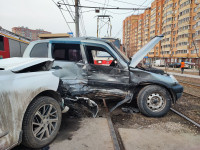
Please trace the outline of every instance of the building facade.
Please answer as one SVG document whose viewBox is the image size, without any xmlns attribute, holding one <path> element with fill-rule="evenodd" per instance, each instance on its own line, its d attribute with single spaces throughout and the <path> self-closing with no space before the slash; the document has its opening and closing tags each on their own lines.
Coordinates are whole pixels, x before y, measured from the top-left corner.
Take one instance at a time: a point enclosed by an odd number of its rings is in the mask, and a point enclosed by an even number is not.
<svg viewBox="0 0 200 150">
<path fill-rule="evenodd" d="M 31 41 L 38 40 L 40 39 L 38 35 L 41 34 L 51 34 L 51 32 L 45 31 L 41 29 L 39 29 L 33 30 L 26 27 L 22 27 L 24 26 L 20 27 L 14 27 L 12 28 L 12 32 L 13 32 L 21 36 L 31 39 Z"/>
<path fill-rule="evenodd" d="M 149 61 L 153 62 L 158 59 L 164 59 L 167 63 L 180 62 L 181 60 L 193 62 L 197 64 L 200 63 L 199 56 L 200 56 L 198 44 L 194 44 L 200 39 L 200 0 L 154 0 L 151 5 L 151 7 L 146 9 L 143 14 L 137 15 L 133 15 L 126 18 L 123 22 L 123 43 L 126 49 L 127 44 L 131 43 L 135 46 L 131 47 L 129 44 L 127 51 L 128 54 L 133 54 L 136 52 L 150 40 L 157 35 L 163 34 L 164 36 L 163 40 L 156 45 L 147 55 Z M 133 26 L 133 34 L 127 34 L 127 29 L 132 30 L 127 24 L 128 23 Z M 134 16 L 135 20 L 132 22 L 130 18 Z M 126 43 L 125 39 L 129 38 L 129 43 Z M 129 57 L 132 55 L 128 55 Z"/>
<path fill-rule="evenodd" d="M 139 17 L 138 15 L 134 15 L 127 17 L 123 22 L 123 44 L 125 49 L 127 50 L 126 53 L 127 56 L 131 56 L 132 53 L 133 55 L 133 51 L 130 50 L 134 49 L 137 44 L 135 40 L 137 40 L 135 33 L 138 33 L 138 31 L 136 28 L 135 30 L 135 26 L 137 29 L 138 25 L 137 26 L 138 22 L 137 22 Z M 137 30 L 137 32 L 134 31 Z"/>
</svg>

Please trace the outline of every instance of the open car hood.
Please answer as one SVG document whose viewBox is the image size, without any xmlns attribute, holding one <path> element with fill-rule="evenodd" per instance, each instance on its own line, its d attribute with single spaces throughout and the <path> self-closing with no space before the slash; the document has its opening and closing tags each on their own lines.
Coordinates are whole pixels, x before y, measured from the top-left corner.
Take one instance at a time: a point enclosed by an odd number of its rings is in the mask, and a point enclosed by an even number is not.
<svg viewBox="0 0 200 150">
<path fill-rule="evenodd" d="M 13 72 L 18 72 L 28 68 L 33 67 L 39 65 L 40 65 L 40 69 L 42 67 L 44 68 L 43 71 L 49 71 L 47 70 L 51 69 L 51 65 L 53 64 L 53 59 L 47 58 L 27 58 L 15 57 L 13 58 L 9 58 L 0 60 L 0 70 L 9 70 Z"/>
<path fill-rule="evenodd" d="M 134 67 L 135 68 L 138 64 L 147 54 L 164 36 L 163 35 L 159 35 L 159 36 L 154 37 L 152 40 L 143 47 L 135 54 L 133 55 L 130 65 L 130 67 Z"/>
</svg>

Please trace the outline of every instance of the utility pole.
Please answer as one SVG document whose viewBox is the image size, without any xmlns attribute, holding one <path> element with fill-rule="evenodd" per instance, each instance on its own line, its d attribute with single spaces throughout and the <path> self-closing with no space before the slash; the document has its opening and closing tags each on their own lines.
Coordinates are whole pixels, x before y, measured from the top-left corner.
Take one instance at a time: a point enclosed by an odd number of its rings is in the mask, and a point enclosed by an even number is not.
<svg viewBox="0 0 200 150">
<path fill-rule="evenodd" d="M 79 0 L 75 0 L 75 27 L 76 33 L 76 37 L 79 37 L 79 10 L 78 3 L 79 5 Z"/>
</svg>

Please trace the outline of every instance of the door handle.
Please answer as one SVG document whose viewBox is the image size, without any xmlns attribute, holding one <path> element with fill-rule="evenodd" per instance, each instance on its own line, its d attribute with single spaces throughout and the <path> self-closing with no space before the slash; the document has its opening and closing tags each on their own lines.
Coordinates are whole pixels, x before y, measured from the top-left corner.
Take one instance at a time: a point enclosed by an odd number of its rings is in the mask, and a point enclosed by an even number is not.
<svg viewBox="0 0 200 150">
<path fill-rule="evenodd" d="M 54 67 L 51 68 L 57 70 L 59 69 L 62 69 L 62 67 L 58 66 L 56 66 Z"/>
</svg>

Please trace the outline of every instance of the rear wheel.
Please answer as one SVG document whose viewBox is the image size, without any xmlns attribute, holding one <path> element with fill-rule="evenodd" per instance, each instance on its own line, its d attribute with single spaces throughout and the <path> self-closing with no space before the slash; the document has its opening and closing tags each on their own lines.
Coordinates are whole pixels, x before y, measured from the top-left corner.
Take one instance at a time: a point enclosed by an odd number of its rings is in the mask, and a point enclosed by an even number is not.
<svg viewBox="0 0 200 150">
<path fill-rule="evenodd" d="M 164 88 L 160 86 L 156 85 L 150 85 L 145 87 L 139 92 L 137 100 L 138 106 L 141 112 L 145 115 L 151 117 L 160 117 L 166 115 L 169 110 L 171 106 L 171 98 L 169 92 Z"/>
<path fill-rule="evenodd" d="M 60 127 L 61 121 L 61 110 L 60 106 L 56 100 L 50 97 L 44 96 L 43 97 L 39 97 L 34 100 L 30 105 L 27 110 L 24 117 L 23 124 L 23 140 L 22 144 L 28 147 L 33 148 L 41 148 L 51 143 L 56 136 Z"/>
</svg>

